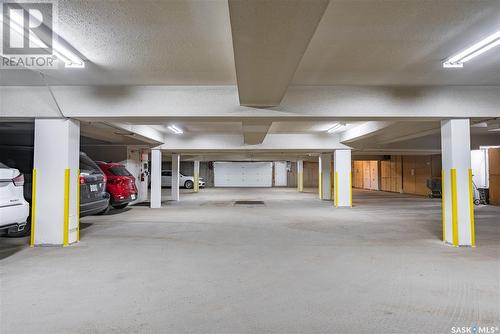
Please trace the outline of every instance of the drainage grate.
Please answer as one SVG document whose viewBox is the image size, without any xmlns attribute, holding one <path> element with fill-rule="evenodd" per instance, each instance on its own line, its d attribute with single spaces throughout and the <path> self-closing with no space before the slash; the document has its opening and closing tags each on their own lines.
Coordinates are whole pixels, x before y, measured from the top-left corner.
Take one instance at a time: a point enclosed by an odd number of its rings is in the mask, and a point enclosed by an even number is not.
<svg viewBox="0 0 500 334">
<path fill-rule="evenodd" d="M 264 205 L 264 202 L 262 201 L 248 201 L 242 200 L 244 201 L 235 201 L 234 204 L 237 205 Z"/>
</svg>

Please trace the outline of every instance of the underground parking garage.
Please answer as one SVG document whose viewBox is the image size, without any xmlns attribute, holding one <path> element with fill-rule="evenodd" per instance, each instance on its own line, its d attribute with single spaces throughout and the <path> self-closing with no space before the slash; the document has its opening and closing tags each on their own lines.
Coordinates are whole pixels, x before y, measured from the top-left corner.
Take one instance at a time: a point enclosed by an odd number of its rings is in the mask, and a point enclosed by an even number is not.
<svg viewBox="0 0 500 334">
<path fill-rule="evenodd" d="M 24 2 L 2 1 L 2 60 L 0 68 L 0 333 L 498 333 L 500 325 L 500 26 L 498 1 L 400 1 L 276 0 L 152 1 L 127 0 L 118 2 L 45 0 Z M 45 60 L 41 66 L 19 61 L 32 56 Z"/>
</svg>

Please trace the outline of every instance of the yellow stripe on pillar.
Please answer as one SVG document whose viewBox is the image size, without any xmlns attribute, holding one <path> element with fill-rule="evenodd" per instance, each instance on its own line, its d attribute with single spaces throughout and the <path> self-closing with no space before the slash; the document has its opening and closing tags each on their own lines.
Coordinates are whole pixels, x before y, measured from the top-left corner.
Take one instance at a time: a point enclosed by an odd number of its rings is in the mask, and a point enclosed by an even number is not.
<svg viewBox="0 0 500 334">
<path fill-rule="evenodd" d="M 297 191 L 300 192 L 300 173 L 297 169 Z"/>
<path fill-rule="evenodd" d="M 194 173 L 194 183 L 193 188 L 194 192 L 198 192 L 199 190 L 199 177 L 198 173 Z"/>
<path fill-rule="evenodd" d="M 334 184 L 335 192 L 335 207 L 338 207 L 338 187 L 339 189 L 338 184 L 338 173 L 339 172 L 335 171 L 335 180 Z"/>
<path fill-rule="evenodd" d="M 451 197 L 452 213 L 452 239 L 454 247 L 459 245 L 458 234 L 458 211 L 457 194 L 456 173 L 456 169 L 452 168 L 450 172 L 451 178 L 451 193 L 452 199 Z"/>
<path fill-rule="evenodd" d="M 35 243 L 35 223 L 36 203 L 36 169 L 33 169 L 32 176 L 32 185 L 31 206 L 31 227 L 30 242 L 30 246 L 33 247 Z"/>
<path fill-rule="evenodd" d="M 76 178 L 77 178 L 76 183 L 76 192 L 77 190 L 76 199 L 76 213 L 77 231 L 77 236 L 76 240 L 79 241 L 80 239 L 80 169 L 77 169 Z"/>
<path fill-rule="evenodd" d="M 330 171 L 330 200 L 333 201 L 334 201 L 334 187 L 335 189 L 334 180 L 334 172 L 332 171 Z"/>
<path fill-rule="evenodd" d="M 470 212 L 470 224 L 471 242 L 471 246 L 475 248 L 475 230 L 474 209 L 474 200 L 473 191 L 474 193 L 473 186 L 472 169 L 468 169 L 469 178 L 469 182 Z"/>
<path fill-rule="evenodd" d="M 64 204 L 63 237 L 63 247 L 68 246 L 69 242 L 69 206 L 70 184 L 70 169 L 65 169 L 64 182 Z"/>
<path fill-rule="evenodd" d="M 352 207 L 352 170 L 349 174 L 349 183 L 350 199 L 350 207 Z"/>
<path fill-rule="evenodd" d="M 441 179 L 442 185 L 441 189 L 442 203 L 442 240 L 445 241 L 446 241 L 446 231 L 445 212 L 445 174 L 444 169 L 442 169 L 441 174 Z"/>
</svg>

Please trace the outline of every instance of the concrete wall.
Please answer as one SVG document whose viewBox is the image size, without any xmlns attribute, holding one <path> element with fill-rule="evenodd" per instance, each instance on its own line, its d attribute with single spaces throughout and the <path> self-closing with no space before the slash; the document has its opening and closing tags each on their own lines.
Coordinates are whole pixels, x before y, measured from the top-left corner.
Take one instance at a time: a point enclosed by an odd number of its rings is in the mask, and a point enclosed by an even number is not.
<svg viewBox="0 0 500 334">
<path fill-rule="evenodd" d="M 95 161 L 114 162 L 121 163 L 127 160 L 127 146 L 84 146 L 82 145 L 80 149 L 88 155 L 91 159 Z"/>
</svg>

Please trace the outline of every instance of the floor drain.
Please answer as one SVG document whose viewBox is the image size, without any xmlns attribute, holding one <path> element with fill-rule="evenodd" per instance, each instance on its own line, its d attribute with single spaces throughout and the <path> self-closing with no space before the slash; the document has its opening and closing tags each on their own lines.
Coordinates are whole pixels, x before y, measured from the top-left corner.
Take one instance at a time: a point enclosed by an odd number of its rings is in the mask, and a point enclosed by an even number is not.
<svg viewBox="0 0 500 334">
<path fill-rule="evenodd" d="M 234 204 L 237 205 L 264 205 L 264 201 L 235 201 Z"/>
</svg>

